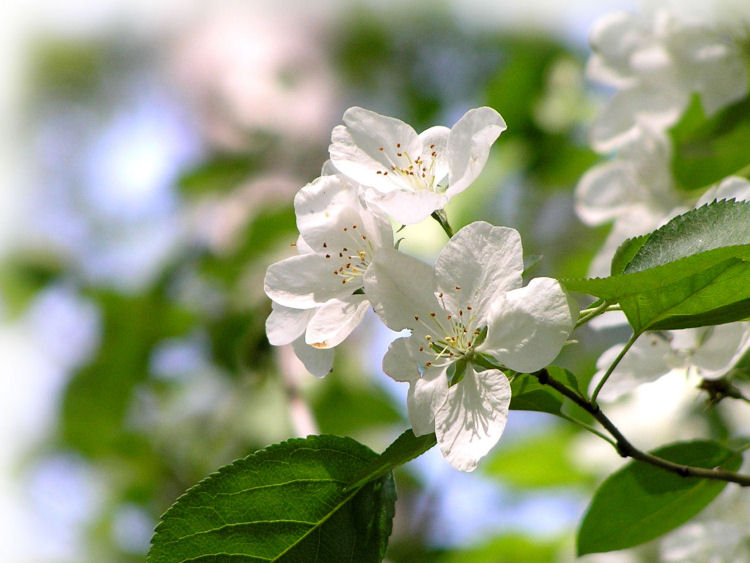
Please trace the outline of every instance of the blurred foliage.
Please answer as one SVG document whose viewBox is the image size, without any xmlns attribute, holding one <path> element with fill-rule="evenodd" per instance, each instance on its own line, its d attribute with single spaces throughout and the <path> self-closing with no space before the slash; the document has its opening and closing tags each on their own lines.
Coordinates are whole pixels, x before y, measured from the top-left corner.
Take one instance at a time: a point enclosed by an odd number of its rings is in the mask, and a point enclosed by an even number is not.
<svg viewBox="0 0 750 563">
<path fill-rule="evenodd" d="M 685 190 L 695 190 L 706 187 L 742 170 L 747 175 L 748 146 L 750 146 L 750 99 L 744 98 L 709 117 L 705 115 L 699 97 L 695 94 L 689 107 L 680 120 L 670 131 L 674 146 L 672 161 L 672 170 L 679 188 Z"/>
<path fill-rule="evenodd" d="M 271 308 L 261 288 L 266 265 L 294 252 L 288 246 L 297 236 L 291 195 L 280 192 L 245 211 L 231 244 L 220 247 L 187 235 L 154 281 L 132 291 L 119 290 L 82 274 L 76 262 L 49 255 L 30 244 L 0 267 L 0 288 L 8 310 L 20 312 L 43 286 L 65 278 L 98 307 L 102 320 L 101 344 L 92 358 L 72 374 L 63 391 L 56 436 L 49 449 L 75 453 L 107 473 L 107 500 L 91 526 L 92 561 L 138 561 L 142 554 L 126 553 L 113 537 L 113 519 L 119 506 L 134 502 L 155 520 L 179 494 L 215 468 L 260 447 L 295 435 L 288 397 L 300 395 L 308 404 L 320 431 L 351 436 L 379 450 L 407 426 L 402 399 L 396 400 L 377 383 L 378 369 L 363 365 L 355 345 L 338 348 L 334 373 L 322 380 L 304 379 L 299 388 L 279 375 L 286 366 L 265 338 L 264 322 Z M 520 229 L 526 255 L 544 254 L 534 274 L 581 278 L 608 229 L 587 230 L 573 217 L 572 190 L 580 175 L 598 159 L 586 146 L 581 128 L 591 106 L 581 80 L 583 54 L 548 36 L 473 30 L 454 22 L 437 8 L 427 16 L 419 11 L 390 14 L 358 8 L 332 23 L 325 47 L 347 105 L 361 105 L 405 120 L 420 130 L 436 123 L 450 124 L 468 107 L 487 104 L 501 112 L 508 124 L 479 180 L 447 209 L 455 227 L 480 218 Z M 69 111 L 63 100 L 91 100 L 92 107 L 105 106 L 120 82 L 152 74 L 157 44 L 131 45 L 121 40 L 45 42 L 37 45 L 30 114 L 46 115 Z M 179 214 L 190 214 L 207 202 L 224 201 L 262 175 L 278 171 L 299 179 L 300 187 L 317 175 L 328 147 L 249 131 L 249 147 L 232 152 L 211 146 L 183 172 L 173 185 Z M 467 562 L 555 561 L 563 546 L 558 538 L 503 534 L 476 546 L 449 550 L 435 547 L 429 537 L 434 520 L 415 508 L 425 503 L 424 483 L 407 467 L 397 472 L 399 497 L 390 561 Z M 541 436 L 533 434 L 500 445 L 482 472 L 515 488 L 590 486 L 589 477 L 564 457 L 578 431 L 566 427 Z M 202 359 L 169 375 L 160 373 L 155 359 L 165 346 L 179 341 Z M 595 354 L 571 359 L 585 373 L 592 373 Z"/>
<path fill-rule="evenodd" d="M 540 488 L 574 486 L 583 486 L 593 484 L 592 480 L 593 476 L 586 473 L 572 458 L 572 447 L 578 434 L 576 430 L 567 426 L 559 427 L 553 429 L 545 428 L 543 433 L 534 433 L 507 444 L 492 454 L 483 466 L 483 471 L 502 480 L 513 488 Z"/>
</svg>

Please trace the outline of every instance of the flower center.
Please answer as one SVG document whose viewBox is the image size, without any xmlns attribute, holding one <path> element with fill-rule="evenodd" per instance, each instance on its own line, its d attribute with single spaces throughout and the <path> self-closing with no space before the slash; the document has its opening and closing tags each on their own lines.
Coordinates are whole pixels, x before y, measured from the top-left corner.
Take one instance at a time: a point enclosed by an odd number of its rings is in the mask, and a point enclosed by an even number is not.
<svg viewBox="0 0 750 563">
<path fill-rule="evenodd" d="M 373 246 L 366 234 L 360 232 L 356 223 L 342 227 L 343 236 L 338 243 L 343 245 L 338 248 L 325 242 L 322 243 L 322 252 L 325 258 L 331 262 L 333 266 L 332 274 L 340 278 L 342 284 L 349 284 L 354 282 L 358 287 L 362 287 L 362 277 L 370 263 L 374 252 Z"/>
<path fill-rule="evenodd" d="M 439 292 L 438 297 L 444 307 L 440 313 L 430 311 L 426 319 L 415 314 L 415 319 L 426 331 L 424 337 L 424 343 L 419 346 L 419 351 L 429 355 L 430 359 L 424 363 L 425 367 L 448 365 L 463 358 L 469 359 L 473 356 L 484 327 L 478 326 L 479 319 L 473 311 L 473 307 L 469 304 L 454 313 L 448 311 L 443 300 L 443 294 Z M 455 288 L 460 291 L 460 286 Z"/>
<path fill-rule="evenodd" d="M 429 145 L 428 151 L 414 158 L 405 150 L 401 148 L 401 143 L 397 143 L 393 151 L 386 152 L 384 147 L 379 147 L 379 151 L 384 153 L 389 163 L 388 167 L 381 170 L 377 170 L 375 174 L 386 176 L 390 174 L 406 181 L 407 186 L 414 191 L 427 190 L 438 192 L 442 192 L 445 188 L 439 184 L 437 165 L 438 155 L 435 144 Z"/>
</svg>

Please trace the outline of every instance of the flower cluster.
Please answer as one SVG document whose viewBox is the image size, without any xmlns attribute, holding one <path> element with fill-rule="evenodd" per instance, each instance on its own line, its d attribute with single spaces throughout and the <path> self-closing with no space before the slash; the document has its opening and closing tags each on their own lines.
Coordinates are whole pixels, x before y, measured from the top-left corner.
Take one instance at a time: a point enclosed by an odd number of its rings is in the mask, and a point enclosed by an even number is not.
<svg viewBox="0 0 750 563">
<path fill-rule="evenodd" d="M 592 80 L 615 89 L 615 93 L 594 122 L 590 137 L 591 147 L 600 152 L 617 152 L 613 159 L 593 167 L 583 175 L 576 189 L 576 210 L 582 221 L 590 225 L 613 224 L 608 238 L 590 267 L 590 275 L 604 276 L 609 274 L 609 264 L 618 246 L 628 238 L 650 232 L 678 214 L 718 199 L 750 200 L 750 180 L 733 175 L 701 191 L 678 189 L 672 173 L 672 146 L 668 131 L 683 115 L 693 95 L 698 95 L 705 114 L 710 115 L 748 94 L 747 28 L 741 33 L 720 18 L 691 18 L 663 6 L 643 14 L 617 13 L 606 16 L 595 25 L 591 35 L 592 54 L 586 70 Z M 644 335 L 627 353 L 600 394 L 601 399 L 613 399 L 631 390 L 640 383 L 651 381 L 675 369 L 709 379 L 724 375 L 740 360 L 749 345 L 750 323 L 737 323 L 723 327 L 674 331 Z M 592 381 L 592 390 L 624 346 L 617 345 L 605 352 L 599 360 L 600 371 Z"/>
<path fill-rule="evenodd" d="M 452 196 L 466 189 L 482 170 L 492 145 L 506 126 L 500 114 L 488 107 L 469 110 L 452 128 L 437 126 L 418 134 L 404 122 L 354 106 L 344 113 L 343 124 L 333 129 L 329 162 L 323 167 L 323 175 L 301 189 L 294 200 L 298 229 L 297 254 L 269 266 L 265 279 L 265 291 L 274 304 L 266 325 L 269 340 L 273 345 L 293 344 L 296 354 L 312 374 L 323 376 L 332 369 L 333 349 L 353 331 L 371 306 L 388 328 L 409 331 L 411 335 L 394 340 L 383 360 L 383 371 L 397 381 L 408 382 L 407 411 L 416 436 L 434 432 L 443 455 L 455 467 L 469 472 L 500 438 L 507 419 L 511 395 L 509 375 L 543 369 L 558 355 L 577 319 L 577 307 L 554 278 L 538 278 L 522 286 L 523 260 L 519 232 L 477 221 L 458 231 L 446 244 L 433 267 L 399 251 L 394 243 L 392 224 L 413 224 L 443 209 Z"/>
</svg>

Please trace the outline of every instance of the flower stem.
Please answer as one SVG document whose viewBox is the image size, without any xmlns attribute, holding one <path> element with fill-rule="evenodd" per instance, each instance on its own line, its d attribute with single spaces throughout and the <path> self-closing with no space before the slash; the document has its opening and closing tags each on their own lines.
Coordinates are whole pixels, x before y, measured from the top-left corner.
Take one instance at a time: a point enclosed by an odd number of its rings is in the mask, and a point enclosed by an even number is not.
<svg viewBox="0 0 750 563">
<path fill-rule="evenodd" d="M 595 405 L 599 393 L 616 367 L 620 362 L 627 352 L 632 346 L 640 335 L 640 333 L 634 333 L 625 345 L 613 362 L 609 367 L 596 387 L 591 397 L 591 403 Z"/>
<path fill-rule="evenodd" d="M 447 215 L 443 209 L 438 209 L 431 214 L 431 217 L 437 221 L 440 225 L 448 237 L 449 238 L 453 238 L 454 232 L 448 221 Z"/>
</svg>

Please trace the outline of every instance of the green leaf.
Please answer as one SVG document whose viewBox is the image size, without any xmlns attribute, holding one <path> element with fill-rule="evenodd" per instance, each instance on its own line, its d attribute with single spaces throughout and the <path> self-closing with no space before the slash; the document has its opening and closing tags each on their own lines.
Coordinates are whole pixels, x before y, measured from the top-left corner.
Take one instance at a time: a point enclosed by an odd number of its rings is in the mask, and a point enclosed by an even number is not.
<svg viewBox="0 0 750 563">
<path fill-rule="evenodd" d="M 568 290 L 584 292 L 621 305 L 634 331 L 639 332 L 649 329 L 677 329 L 726 323 L 744 319 L 750 316 L 750 284 L 746 283 L 750 276 L 750 202 L 719 201 L 690 211 L 673 219 L 664 226 L 643 239 L 627 240 L 614 260 L 613 269 L 624 273 L 605 278 L 561 281 Z M 632 259 L 623 267 L 627 257 L 632 254 Z"/>
<path fill-rule="evenodd" d="M 702 188 L 738 171 L 750 163 L 750 156 L 747 149 L 750 144 L 750 98 L 746 97 L 707 119 L 697 98 L 695 97 L 679 123 L 670 130 L 673 142 L 672 168 L 678 187 L 687 190 Z"/>
<path fill-rule="evenodd" d="M 688 521 L 705 507 L 720 493 L 727 483 L 719 481 L 680 476 L 641 462 L 633 461 L 607 478 L 596 492 L 580 526 L 577 541 L 579 555 L 623 549 L 635 546 L 658 537 Z M 656 456 L 681 464 L 706 468 L 719 467 L 729 470 L 737 470 L 741 463 L 741 456 L 713 441 L 694 441 L 671 444 L 652 452 Z"/>
<path fill-rule="evenodd" d="M 355 489 L 372 480 L 380 478 L 390 472 L 395 468 L 419 456 L 436 445 L 436 434 L 432 433 L 416 437 L 411 429 L 408 429 L 397 438 L 379 457 L 375 459 L 352 480 L 352 484 L 346 487 L 346 490 Z"/>
<path fill-rule="evenodd" d="M 674 218 L 662 227 L 650 234 L 624 269 L 624 273 L 633 273 L 664 265 L 680 259 L 727 247 L 738 247 L 736 256 L 748 257 L 749 252 L 746 247 L 750 244 L 750 202 L 727 200 L 721 200 L 691 210 Z"/>
<path fill-rule="evenodd" d="M 520 374 L 515 376 L 511 384 L 511 397 L 510 410 L 522 410 L 542 412 L 546 412 L 552 414 L 560 414 L 563 402 L 561 397 L 556 394 L 551 388 L 544 386 L 534 377 L 528 374 Z"/>
<path fill-rule="evenodd" d="M 345 486 L 378 456 L 370 449 L 349 438 L 325 435 L 291 440 L 267 448 L 222 468 L 185 493 L 164 515 L 156 530 L 148 559 L 149 563 L 166 563 L 190 561 L 304 561 L 325 563 L 330 561 L 379 562 L 383 558 L 391 531 L 394 512 L 395 491 L 391 474 L 385 475 L 359 489 L 344 491 Z"/>
<path fill-rule="evenodd" d="M 610 275 L 615 275 L 624 273 L 625 269 L 635 256 L 642 246 L 646 243 L 650 236 L 650 234 L 640 236 L 628 239 L 618 248 L 612 260 Z"/>
</svg>

